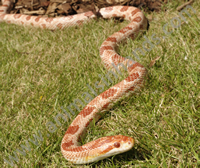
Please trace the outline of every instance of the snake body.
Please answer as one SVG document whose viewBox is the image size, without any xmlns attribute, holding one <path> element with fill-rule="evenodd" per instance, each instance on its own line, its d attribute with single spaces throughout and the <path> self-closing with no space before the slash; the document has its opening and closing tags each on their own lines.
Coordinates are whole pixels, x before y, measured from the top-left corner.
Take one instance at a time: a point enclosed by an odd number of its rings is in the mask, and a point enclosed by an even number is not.
<svg viewBox="0 0 200 168">
<path fill-rule="evenodd" d="M 69 126 L 61 142 L 61 151 L 64 157 L 69 161 L 75 164 L 83 164 L 96 161 L 130 150 L 134 144 L 134 139 L 126 136 L 120 135 L 103 137 L 81 146 L 78 143 L 82 135 L 86 130 L 92 120 L 96 121 L 100 118 L 99 114 L 109 108 L 124 95 L 128 95 L 136 90 L 140 89 L 147 71 L 142 65 L 130 59 L 126 59 L 117 54 L 115 50 L 118 43 L 129 37 L 135 39 L 139 32 L 139 31 L 147 29 L 148 21 L 142 12 L 138 8 L 127 6 L 114 6 L 100 9 L 99 12 L 103 18 L 121 17 L 131 22 L 127 26 L 107 38 L 102 44 L 100 48 L 100 56 L 102 61 L 107 69 L 116 69 L 117 66 L 121 67 L 126 66 L 128 71 L 129 76 L 117 84 L 102 93 L 93 99 L 90 103 L 86 105 Z M 35 16 L 31 16 L 20 14 L 7 14 L 7 11 L 11 3 L 11 0 L 3 0 L 3 4 L 0 8 L 0 22 L 14 23 L 20 25 L 39 27 L 45 29 L 62 29 L 66 27 L 83 24 L 82 23 L 96 17 L 91 11 L 71 16 L 63 17 L 51 18 Z"/>
</svg>

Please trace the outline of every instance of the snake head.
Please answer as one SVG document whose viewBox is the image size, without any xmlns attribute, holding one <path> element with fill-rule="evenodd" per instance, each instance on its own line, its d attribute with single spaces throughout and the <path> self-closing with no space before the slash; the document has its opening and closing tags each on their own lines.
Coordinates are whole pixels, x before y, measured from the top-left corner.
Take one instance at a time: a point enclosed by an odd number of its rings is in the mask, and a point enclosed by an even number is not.
<svg viewBox="0 0 200 168">
<path fill-rule="evenodd" d="M 86 158 L 83 162 L 88 163 L 96 161 L 101 160 L 108 157 L 122 153 L 123 153 L 131 149 L 134 145 L 134 140 L 133 138 L 121 135 L 117 135 L 115 136 L 111 136 L 103 137 L 89 143 L 82 146 L 84 148 L 88 148 L 92 151 L 90 153 L 89 151 Z"/>
<path fill-rule="evenodd" d="M 108 138 L 108 144 L 106 144 L 107 148 L 104 148 L 106 149 L 101 152 L 106 154 L 104 155 L 107 155 L 107 157 L 115 155 L 126 152 L 127 151 L 131 149 L 134 145 L 134 140 L 133 138 L 121 135 L 118 135 L 114 136 L 109 136 L 104 138 Z"/>
</svg>

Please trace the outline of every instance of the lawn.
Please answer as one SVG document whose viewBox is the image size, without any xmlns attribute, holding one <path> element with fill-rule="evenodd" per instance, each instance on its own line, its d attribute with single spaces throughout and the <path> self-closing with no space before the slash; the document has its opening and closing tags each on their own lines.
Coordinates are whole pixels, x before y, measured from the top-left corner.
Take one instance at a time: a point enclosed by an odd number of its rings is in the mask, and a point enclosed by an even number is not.
<svg viewBox="0 0 200 168">
<path fill-rule="evenodd" d="M 99 56 L 99 48 L 103 41 L 110 35 L 126 26 L 127 22 L 121 22 L 114 20 L 108 20 L 98 19 L 78 27 L 72 27 L 61 30 L 52 31 L 14 25 L 4 23 L 0 23 L 0 72 L 1 76 L 0 91 L 0 111 L 1 117 L 0 124 L 0 167 L 33 167 L 37 168 L 48 167 L 77 167 L 63 158 L 60 150 L 60 146 L 62 138 L 69 125 L 80 111 L 86 105 L 88 100 L 83 93 L 87 92 L 93 99 L 95 95 L 92 90 L 99 94 L 106 90 L 123 79 L 122 75 L 115 79 L 113 75 L 110 81 L 107 77 L 107 71 L 104 67 Z M 186 7 L 187 12 L 177 12 L 176 8 L 181 2 L 169 2 L 165 7 L 168 10 L 157 13 L 145 14 L 150 20 L 150 29 L 135 41 L 129 40 L 125 43 L 120 45 L 118 52 L 125 57 L 130 57 L 144 65 L 148 70 L 148 75 L 145 80 L 145 84 L 141 91 L 116 103 L 110 110 L 106 112 L 102 119 L 91 127 L 82 143 L 85 143 L 103 136 L 115 135 L 119 134 L 134 137 L 136 145 L 128 152 L 105 159 L 82 167 L 161 167 L 198 167 L 200 163 L 200 46 L 200 4 L 196 1 L 192 6 L 192 10 Z M 76 105 L 77 109 L 73 105 L 73 101 Z M 148 48 L 146 52 L 143 47 Z M 70 106 L 72 111 L 68 111 Z"/>
</svg>

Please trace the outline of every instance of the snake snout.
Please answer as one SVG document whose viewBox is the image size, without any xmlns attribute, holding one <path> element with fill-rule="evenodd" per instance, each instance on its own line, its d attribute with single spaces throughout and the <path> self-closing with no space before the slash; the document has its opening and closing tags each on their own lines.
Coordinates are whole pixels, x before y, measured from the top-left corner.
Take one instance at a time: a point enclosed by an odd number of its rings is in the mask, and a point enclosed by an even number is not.
<svg viewBox="0 0 200 168">
<path fill-rule="evenodd" d="M 124 136 L 123 138 L 123 142 L 127 149 L 131 149 L 134 145 L 134 139 L 130 137 Z"/>
<path fill-rule="evenodd" d="M 130 144 L 134 143 L 134 139 L 131 137 L 123 136 L 123 141 L 126 143 Z"/>
</svg>

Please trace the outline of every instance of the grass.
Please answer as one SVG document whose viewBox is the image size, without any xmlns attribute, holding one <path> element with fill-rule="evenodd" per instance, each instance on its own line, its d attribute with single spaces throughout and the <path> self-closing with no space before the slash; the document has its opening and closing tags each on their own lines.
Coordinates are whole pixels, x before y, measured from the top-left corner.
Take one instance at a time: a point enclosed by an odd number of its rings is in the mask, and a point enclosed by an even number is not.
<svg viewBox="0 0 200 168">
<path fill-rule="evenodd" d="M 1 115 L 0 124 L 0 167 L 11 167 L 3 159 L 7 159 L 10 163 L 9 155 L 13 156 L 12 160 L 15 167 L 77 167 L 65 160 L 60 151 L 60 143 L 65 132 L 71 122 L 80 111 L 73 109 L 76 115 L 71 115 L 71 119 L 66 117 L 66 121 L 60 120 L 60 124 L 55 122 L 54 117 L 58 114 L 64 114 L 60 107 L 66 108 L 75 100 L 79 98 L 85 105 L 83 93 L 88 92 L 91 96 L 95 97 L 87 85 L 88 84 L 99 94 L 121 80 L 121 78 L 112 83 L 107 80 L 109 86 L 104 86 L 103 90 L 95 87 L 95 82 L 104 84 L 99 75 L 106 76 L 107 72 L 101 63 L 99 55 L 99 48 L 101 44 L 107 37 L 127 24 L 126 22 L 120 23 L 113 20 L 99 20 L 93 21 L 78 28 L 74 27 L 56 31 L 50 31 L 0 23 L 0 63 L 1 82 L 0 111 Z M 150 29 L 145 35 L 153 44 L 152 50 L 143 55 L 138 53 L 140 63 L 148 68 L 148 75 L 143 90 L 137 94 L 124 99 L 116 104 L 97 124 L 89 129 L 84 143 L 103 136 L 120 134 L 134 137 L 136 142 L 134 148 L 128 152 L 99 161 L 82 167 L 198 167 L 200 163 L 200 66 L 200 44 L 199 40 L 200 30 L 199 19 L 200 15 L 198 1 L 193 4 L 196 14 L 190 11 L 191 17 L 186 17 L 188 22 L 181 21 L 181 26 L 175 30 L 170 27 L 170 20 L 174 17 L 180 17 L 175 9 L 179 4 L 176 2 L 167 4 L 167 12 L 154 13 L 150 14 L 153 19 L 150 23 Z M 128 40 L 126 44 L 119 46 L 119 54 L 135 58 L 132 52 L 137 48 L 141 48 L 145 40 L 142 36 L 134 41 Z M 25 145 L 28 139 L 30 147 L 22 154 L 16 149 L 21 149 L 21 145 Z M 162 26 L 168 22 L 168 31 L 173 30 L 172 34 L 165 36 Z M 159 58 L 151 68 L 149 66 L 150 62 L 159 56 Z M 54 123 L 52 128 L 46 126 L 50 121 Z M 160 40 L 153 40 L 151 36 L 160 38 Z M 30 144 L 31 139 L 36 142 Z M 38 145 L 35 145 L 39 136 Z M 79 105 L 80 110 L 84 107 Z M 167 38 L 162 39 L 163 35 Z"/>
</svg>

